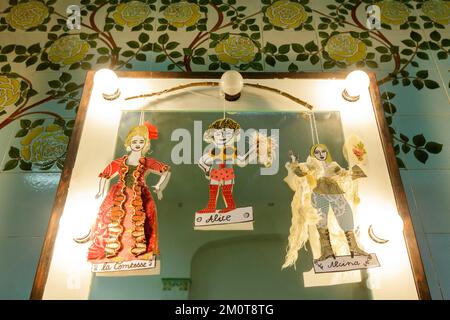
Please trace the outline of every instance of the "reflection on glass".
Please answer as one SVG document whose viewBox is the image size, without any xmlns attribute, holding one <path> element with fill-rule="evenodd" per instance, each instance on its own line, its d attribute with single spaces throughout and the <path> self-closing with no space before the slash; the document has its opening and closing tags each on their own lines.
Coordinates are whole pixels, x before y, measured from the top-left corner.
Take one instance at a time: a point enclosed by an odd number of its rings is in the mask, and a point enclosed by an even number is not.
<svg viewBox="0 0 450 320">
<path fill-rule="evenodd" d="M 286 174 L 284 165 L 289 159 L 289 150 L 295 150 L 298 159 L 307 159 L 313 140 L 310 118 L 307 114 L 296 112 L 236 112 L 229 115 L 244 128 L 263 129 L 279 129 L 279 170 L 271 175 L 261 175 L 261 165 L 250 165 L 242 169 L 237 166 L 234 194 L 236 201 L 243 205 L 253 206 L 255 220 L 253 231 L 194 231 L 192 219 L 196 210 L 203 206 L 208 194 L 203 175 L 196 162 L 206 146 L 202 134 L 208 125 L 223 114 L 217 112 L 173 112 L 153 111 L 145 112 L 144 119 L 159 127 L 160 139 L 153 142 L 152 149 L 158 155 L 158 159 L 172 166 L 172 177 L 163 202 L 157 202 L 160 246 L 161 250 L 161 274 L 157 276 L 135 277 L 93 277 L 90 299 L 153 299 L 170 298 L 170 294 L 164 292 L 162 279 L 173 278 L 190 279 L 188 299 L 312 299 L 316 298 L 339 299 L 370 299 L 370 291 L 363 282 L 339 284 L 329 286 L 307 287 L 302 276 L 312 269 L 311 249 L 301 251 L 296 267 L 281 271 L 281 266 L 284 260 L 291 221 L 291 207 L 292 193 L 283 180 Z M 320 143 L 326 144 L 335 161 L 342 167 L 349 167 L 341 151 L 344 141 L 342 126 L 339 112 L 315 112 L 316 124 Z M 124 141 L 129 128 L 139 123 L 140 112 L 123 112 L 119 130 L 115 157 L 124 154 Z M 174 164 L 173 151 L 181 142 L 185 147 L 182 161 Z M 151 185 L 156 182 L 152 176 L 147 176 L 147 183 Z M 172 134 L 181 129 L 182 134 Z"/>
</svg>

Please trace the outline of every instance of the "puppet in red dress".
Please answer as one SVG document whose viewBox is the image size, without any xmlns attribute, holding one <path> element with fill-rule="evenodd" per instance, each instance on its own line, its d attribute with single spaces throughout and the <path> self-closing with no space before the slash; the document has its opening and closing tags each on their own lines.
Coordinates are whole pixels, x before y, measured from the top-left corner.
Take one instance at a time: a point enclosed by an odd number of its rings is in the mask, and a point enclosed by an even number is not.
<svg viewBox="0 0 450 320">
<path fill-rule="evenodd" d="M 158 129 L 145 121 L 144 125 L 136 126 L 129 132 L 125 142 L 125 146 L 129 154 L 115 160 L 107 166 L 99 176 L 101 180 L 109 179 L 118 174 L 120 179 L 109 191 L 100 208 L 99 213 L 91 234 L 92 244 L 89 249 L 88 256 L 88 261 L 97 263 L 99 262 L 141 260 L 150 260 L 154 255 L 159 255 L 158 242 L 156 206 L 151 193 L 145 181 L 146 174 L 153 173 L 160 176 L 158 183 L 152 187 L 158 198 L 162 200 L 162 192 L 170 177 L 170 170 L 169 166 L 152 158 L 144 156 L 150 148 L 150 140 L 158 138 Z"/>
</svg>

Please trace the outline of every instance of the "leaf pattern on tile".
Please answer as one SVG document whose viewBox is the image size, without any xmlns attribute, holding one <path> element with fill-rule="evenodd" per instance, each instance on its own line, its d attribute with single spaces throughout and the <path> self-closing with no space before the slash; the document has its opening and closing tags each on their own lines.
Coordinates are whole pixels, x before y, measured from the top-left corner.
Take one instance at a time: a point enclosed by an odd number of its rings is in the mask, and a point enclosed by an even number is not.
<svg viewBox="0 0 450 320">
<path fill-rule="evenodd" d="M 435 73 L 429 71 L 427 63 L 433 59 L 444 61 L 448 58 L 450 41 L 444 32 L 449 23 L 449 2 L 441 0 L 327 0 L 323 2 L 304 0 L 271 0 L 249 1 L 225 0 L 129 0 L 123 1 L 81 0 L 82 30 L 67 29 L 67 16 L 61 5 L 54 0 L 8 0 L 6 8 L 0 15 L 0 30 L 7 34 L 15 32 L 46 37 L 26 44 L 19 41 L 2 41 L 0 48 L 0 129 L 16 121 L 31 120 L 30 115 L 50 117 L 56 121 L 64 121 L 60 109 L 46 107 L 51 102 L 58 102 L 64 110 L 77 111 L 83 85 L 81 79 L 87 70 L 105 67 L 115 70 L 134 70 L 144 65 L 162 66 L 169 71 L 221 70 L 264 71 L 266 67 L 279 71 L 301 72 L 306 65 L 319 67 L 324 70 L 351 70 L 358 67 L 380 73 L 379 83 L 405 86 L 410 90 L 435 90 L 442 86 L 440 79 L 435 79 Z M 407 137 L 391 128 L 399 159 L 404 153 L 413 152 L 419 162 L 425 163 L 431 154 L 438 154 L 442 148 L 441 143 L 426 140 L 423 145 L 414 145 L 414 136 Z M 382 28 L 371 30 L 366 27 L 365 15 L 366 5 L 380 5 Z M 264 32 L 276 32 L 282 38 L 283 33 L 300 37 L 304 31 L 312 33 L 305 42 L 291 36 L 276 42 L 264 40 Z M 397 109 L 405 106 L 395 106 L 395 92 L 387 92 L 384 97 L 391 95 L 393 100 L 384 101 L 387 121 L 391 123 Z M 29 169 L 19 147 L 19 158 L 15 149 L 10 152 L 9 167 Z M 37 91 L 36 74 L 53 70 L 55 74 L 46 80 L 47 89 Z M 393 37 L 394 28 L 404 33 L 404 38 Z"/>
</svg>

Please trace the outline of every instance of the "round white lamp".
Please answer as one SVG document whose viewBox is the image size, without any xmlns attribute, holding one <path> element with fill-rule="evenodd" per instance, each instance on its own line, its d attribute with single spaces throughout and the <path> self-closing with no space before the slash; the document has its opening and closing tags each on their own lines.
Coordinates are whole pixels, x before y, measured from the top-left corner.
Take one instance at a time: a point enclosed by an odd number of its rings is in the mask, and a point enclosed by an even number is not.
<svg viewBox="0 0 450 320">
<path fill-rule="evenodd" d="M 104 100 L 113 100 L 117 99 L 120 95 L 119 83 L 117 74 L 113 71 L 109 69 L 100 69 L 95 73 L 94 80 L 94 84 L 99 87 L 99 89 L 103 96 Z"/>
<path fill-rule="evenodd" d="M 361 93 L 368 89 L 370 82 L 369 76 L 365 72 L 360 70 L 356 70 L 349 73 L 345 80 L 345 88 L 342 94 L 344 99 L 350 102 L 354 102 L 359 100 Z"/>
<path fill-rule="evenodd" d="M 220 82 L 220 86 L 225 95 L 225 99 L 228 101 L 235 101 L 239 99 L 241 95 L 241 93 L 244 83 L 242 75 L 236 71 L 232 70 L 230 71 L 226 71 L 222 76 Z"/>
<path fill-rule="evenodd" d="M 369 228 L 369 235 L 371 239 L 377 243 L 382 243 L 380 244 L 386 243 L 390 240 L 394 238 L 403 232 L 404 224 L 402 219 L 397 213 L 389 217 L 381 218 L 374 222 Z"/>
</svg>

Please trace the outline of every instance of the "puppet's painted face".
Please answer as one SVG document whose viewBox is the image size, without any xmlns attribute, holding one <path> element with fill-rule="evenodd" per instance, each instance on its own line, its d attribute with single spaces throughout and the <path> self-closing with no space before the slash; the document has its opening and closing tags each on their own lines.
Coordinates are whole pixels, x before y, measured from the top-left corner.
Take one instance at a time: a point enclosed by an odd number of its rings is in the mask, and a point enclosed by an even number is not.
<svg viewBox="0 0 450 320">
<path fill-rule="evenodd" d="M 131 140 L 130 147 L 132 151 L 141 151 L 144 149 L 145 145 L 145 138 L 141 136 L 133 136 Z"/>
<path fill-rule="evenodd" d="M 223 146 L 229 144 L 231 144 L 230 143 L 234 137 L 234 129 L 225 128 L 223 129 L 218 129 L 214 130 L 214 143 L 219 146 Z"/>
<path fill-rule="evenodd" d="M 314 149 L 314 155 L 317 160 L 322 161 L 326 161 L 328 155 L 328 151 L 322 147 L 319 146 Z"/>
</svg>

